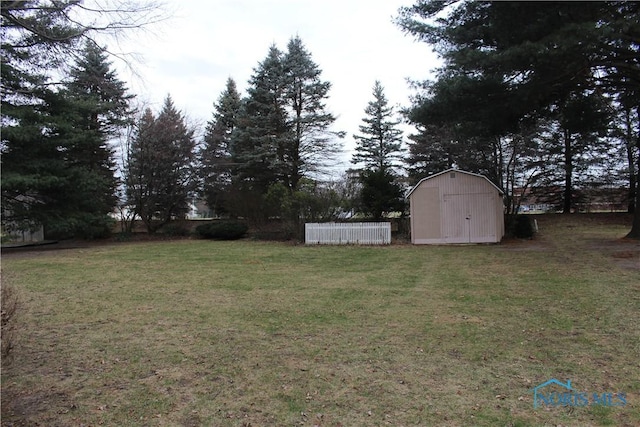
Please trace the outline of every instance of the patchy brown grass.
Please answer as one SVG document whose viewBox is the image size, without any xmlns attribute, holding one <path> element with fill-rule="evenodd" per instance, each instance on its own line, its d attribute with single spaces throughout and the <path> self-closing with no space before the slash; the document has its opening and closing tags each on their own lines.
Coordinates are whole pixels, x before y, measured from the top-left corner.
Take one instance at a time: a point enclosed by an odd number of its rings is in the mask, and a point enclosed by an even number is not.
<svg viewBox="0 0 640 427">
<path fill-rule="evenodd" d="M 540 235 L 532 241 L 511 241 L 501 245 L 441 247 L 309 247 L 267 243 L 190 241 L 137 243 L 53 251 L 34 256 L 3 256 L 3 279 L 20 291 L 24 312 L 14 363 L 2 371 L 2 424 L 7 426 L 60 425 L 200 426 L 318 425 L 323 426 L 384 425 L 511 425 L 638 425 L 640 421 L 640 326 L 637 321 L 640 296 L 640 244 L 620 239 L 628 232 L 629 217 L 540 216 Z M 626 407 L 533 408 L 531 388 L 551 378 L 571 381 L 578 390 L 628 393 Z"/>
</svg>

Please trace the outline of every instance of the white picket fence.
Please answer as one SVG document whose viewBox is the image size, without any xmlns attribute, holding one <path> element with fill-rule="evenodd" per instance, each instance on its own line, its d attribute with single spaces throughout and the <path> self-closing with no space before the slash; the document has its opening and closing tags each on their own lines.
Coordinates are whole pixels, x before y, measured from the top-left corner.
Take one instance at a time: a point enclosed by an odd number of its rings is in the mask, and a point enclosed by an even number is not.
<svg viewBox="0 0 640 427">
<path fill-rule="evenodd" d="M 305 243 L 310 245 L 315 244 L 323 244 L 338 245 L 351 244 L 374 245 L 382 245 L 391 243 L 391 223 L 387 222 L 372 222 L 368 223 L 305 223 Z"/>
</svg>

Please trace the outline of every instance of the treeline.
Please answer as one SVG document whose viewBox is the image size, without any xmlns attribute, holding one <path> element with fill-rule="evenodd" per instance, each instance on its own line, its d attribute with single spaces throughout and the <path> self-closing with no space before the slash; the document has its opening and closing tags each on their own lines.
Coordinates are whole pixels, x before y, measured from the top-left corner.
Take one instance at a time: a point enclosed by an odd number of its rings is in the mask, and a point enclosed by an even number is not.
<svg viewBox="0 0 640 427">
<path fill-rule="evenodd" d="M 79 4 L 72 2 L 2 2 L 3 36 L 2 98 L 3 166 L 3 228 L 26 229 L 44 226 L 49 235 L 96 237 L 108 234 L 116 211 L 129 225 L 134 218 L 141 219 L 152 234 L 171 221 L 184 218 L 195 200 L 205 200 L 215 216 L 242 217 L 256 224 L 277 216 L 295 232 L 302 221 L 333 220 L 347 212 L 359 211 L 379 218 L 386 210 L 402 208 L 402 191 L 395 168 L 401 141 L 393 110 L 388 106 L 380 82 L 375 82 L 374 97 L 361 130 L 355 169 L 350 172 L 353 179 L 327 180 L 342 151 L 343 133 L 331 129 L 336 117 L 325 106 L 332 84 L 322 79 L 322 72 L 299 37 L 292 37 L 284 51 L 273 45 L 254 70 L 244 97 L 231 77 L 220 95 L 202 140 L 197 139 L 198 130 L 189 125 L 168 94 L 159 112 L 148 108 L 136 112 L 132 96 L 114 71 L 105 48 L 88 35 L 92 29 L 79 26 L 67 17 Z M 391 200 L 380 200 L 380 189 L 392 191 Z"/>
<path fill-rule="evenodd" d="M 343 133 L 331 129 L 336 117 L 325 107 L 332 84 L 321 79 L 322 72 L 299 37 L 293 37 L 284 52 L 273 44 L 264 59 L 258 63 L 249 81 L 246 97 L 241 95 L 233 78 L 228 79 L 225 89 L 214 104 L 214 111 L 201 141 L 194 141 L 194 129 L 188 129 L 169 96 L 157 118 L 149 108 L 134 124 L 123 164 L 125 197 L 120 211 L 129 213 L 129 219 L 141 218 L 150 232 L 154 232 L 173 219 L 184 217 L 192 200 L 204 200 L 213 217 L 241 217 L 255 224 L 261 224 L 275 217 L 280 218 L 294 236 L 300 229 L 302 222 L 335 220 L 355 212 L 379 219 L 386 211 L 404 211 L 403 189 L 399 182 L 401 135 L 393 109 L 389 106 L 380 81 L 374 84 L 373 99 L 366 108 L 360 135 L 356 135 L 357 149 L 353 158 L 354 168 L 338 179 L 327 179 L 342 152 Z"/>
<path fill-rule="evenodd" d="M 231 77 L 215 103 L 202 140 L 168 94 L 160 111 L 133 109 L 133 96 L 112 69 L 107 50 L 91 36 L 109 25 L 84 26 L 70 19 L 78 2 L 2 2 L 2 211 L 4 228 L 28 229 L 44 225 L 48 233 L 92 237 L 107 234 L 114 211 L 129 219 L 140 218 L 152 234 L 174 219 L 184 218 L 194 200 L 204 200 L 215 216 L 240 217 L 259 223 L 277 216 L 295 232 L 303 221 L 333 220 L 356 213 L 377 219 L 389 212 L 405 212 L 403 193 L 422 178 L 454 166 L 485 175 L 505 191 L 508 213 L 517 211 L 518 195 L 530 190 L 569 213 L 576 204 L 576 188 L 627 186 L 629 211 L 633 211 L 637 200 L 640 111 L 638 99 L 640 31 L 637 2 L 554 3 L 470 2 L 421 1 L 400 10 L 397 23 L 402 30 L 434 46 L 444 62 L 433 81 L 417 83 L 417 94 L 403 116 L 419 130 L 410 137 L 405 151 L 397 113 L 388 103 L 382 84 L 376 81 L 357 136 L 352 168 L 336 180 L 333 168 L 342 153 L 344 134 L 332 128 L 336 118 L 326 105 L 332 87 L 299 37 L 293 37 L 283 51 L 274 44 L 254 69 L 244 96 Z M 148 7 L 130 9 L 133 27 Z M 128 27 L 120 9 L 116 27 Z M 114 140 L 125 141 L 117 151 Z M 640 233 L 637 222 L 631 234 Z"/>
</svg>

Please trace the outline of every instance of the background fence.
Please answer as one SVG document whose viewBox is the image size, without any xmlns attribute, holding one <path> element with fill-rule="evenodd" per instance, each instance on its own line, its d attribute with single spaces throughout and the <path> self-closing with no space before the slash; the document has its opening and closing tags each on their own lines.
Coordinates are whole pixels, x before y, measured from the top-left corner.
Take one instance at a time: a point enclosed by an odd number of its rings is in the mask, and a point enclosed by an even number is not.
<svg viewBox="0 0 640 427">
<path fill-rule="evenodd" d="M 305 244 L 335 244 L 333 245 L 348 244 L 381 245 L 391 243 L 391 223 L 387 222 L 382 222 L 374 223 L 305 223 Z"/>
</svg>

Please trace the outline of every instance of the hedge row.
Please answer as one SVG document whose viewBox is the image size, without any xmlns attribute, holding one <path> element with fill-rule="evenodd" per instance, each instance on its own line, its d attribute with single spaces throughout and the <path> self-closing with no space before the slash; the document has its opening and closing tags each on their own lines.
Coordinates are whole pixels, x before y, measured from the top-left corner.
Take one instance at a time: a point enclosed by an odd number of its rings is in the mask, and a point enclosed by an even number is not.
<svg viewBox="0 0 640 427">
<path fill-rule="evenodd" d="M 230 221 L 216 221 L 203 224 L 196 227 L 195 232 L 202 238 L 208 239 L 229 240 L 241 239 L 248 231 L 248 227 L 246 223 L 238 221 Z"/>
</svg>

